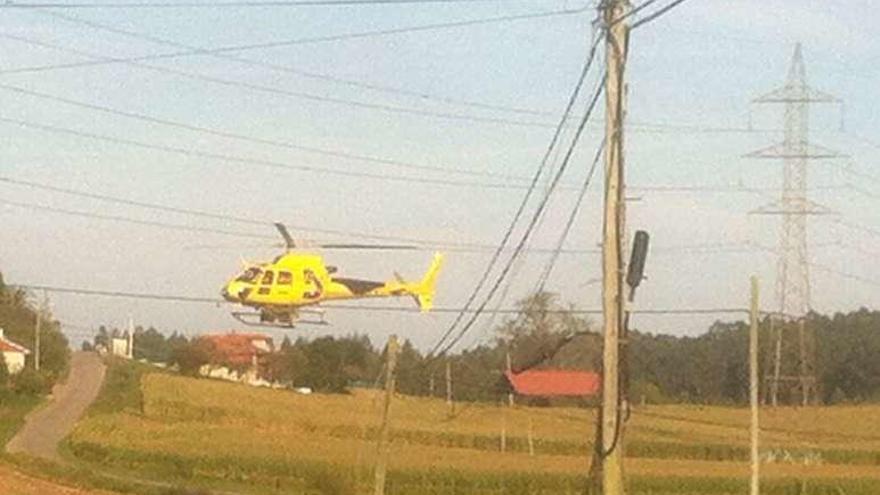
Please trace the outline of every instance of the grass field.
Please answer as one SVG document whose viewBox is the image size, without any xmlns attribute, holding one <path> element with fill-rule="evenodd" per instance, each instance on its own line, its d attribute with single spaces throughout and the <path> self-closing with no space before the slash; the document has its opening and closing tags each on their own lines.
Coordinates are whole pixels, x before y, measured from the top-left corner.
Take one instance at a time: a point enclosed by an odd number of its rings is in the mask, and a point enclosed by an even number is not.
<svg viewBox="0 0 880 495">
<path fill-rule="evenodd" d="M 11 439 L 24 423 L 24 419 L 27 414 L 38 406 L 44 400 L 40 397 L 9 392 L 7 393 L 0 393 L 0 446 L 4 446 Z"/>
<path fill-rule="evenodd" d="M 359 390 L 350 395 L 302 395 L 162 374 L 143 374 L 118 366 L 111 369 L 107 386 L 89 416 L 79 424 L 65 448 L 76 459 L 121 473 L 130 472 L 183 484 L 256 493 L 367 493 L 370 487 L 380 403 L 375 392 Z M 389 493 L 580 493 L 584 487 L 595 417 L 592 411 L 574 408 L 502 408 L 484 404 L 466 405 L 450 420 L 443 400 L 397 396 L 392 407 L 393 422 Z M 744 409 L 690 406 L 649 406 L 636 409 L 627 426 L 626 467 L 632 493 L 649 494 L 745 493 L 748 473 L 748 413 Z M 809 408 L 763 411 L 764 494 L 880 494 L 880 407 Z M 506 452 L 500 452 L 502 428 L 506 433 Z M 532 434 L 534 455 L 529 454 L 529 430 Z"/>
</svg>

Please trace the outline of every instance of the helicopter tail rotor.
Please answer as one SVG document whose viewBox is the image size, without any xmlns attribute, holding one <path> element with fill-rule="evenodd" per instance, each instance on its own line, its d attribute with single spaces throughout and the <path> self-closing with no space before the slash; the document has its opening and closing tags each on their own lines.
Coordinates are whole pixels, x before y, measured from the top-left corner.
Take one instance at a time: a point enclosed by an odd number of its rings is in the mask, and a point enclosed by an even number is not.
<svg viewBox="0 0 880 495">
<path fill-rule="evenodd" d="M 434 256 L 433 260 L 421 282 L 417 286 L 414 297 L 421 311 L 426 312 L 431 310 L 433 306 L 433 299 L 436 285 L 436 281 L 444 261 L 444 254 L 437 252 Z"/>
</svg>

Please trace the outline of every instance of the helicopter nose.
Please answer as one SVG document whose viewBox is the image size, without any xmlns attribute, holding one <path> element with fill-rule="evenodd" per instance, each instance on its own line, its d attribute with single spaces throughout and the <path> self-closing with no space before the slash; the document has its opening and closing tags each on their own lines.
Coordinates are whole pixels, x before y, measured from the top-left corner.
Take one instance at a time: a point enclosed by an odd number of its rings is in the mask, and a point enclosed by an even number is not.
<svg viewBox="0 0 880 495">
<path fill-rule="evenodd" d="M 223 298 L 228 301 L 236 301 L 236 298 L 229 293 L 228 289 L 229 288 L 225 286 L 221 289 L 220 293 Z"/>
</svg>

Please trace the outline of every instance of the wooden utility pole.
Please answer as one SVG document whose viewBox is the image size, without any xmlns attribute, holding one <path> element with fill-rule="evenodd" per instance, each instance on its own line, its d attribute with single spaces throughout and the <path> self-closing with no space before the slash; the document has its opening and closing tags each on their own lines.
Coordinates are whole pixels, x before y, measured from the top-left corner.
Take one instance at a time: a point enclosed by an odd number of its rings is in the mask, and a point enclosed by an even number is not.
<svg viewBox="0 0 880 495">
<path fill-rule="evenodd" d="M 399 350 L 399 346 L 396 335 L 390 335 L 386 351 L 386 365 L 385 392 L 383 412 L 378 441 L 378 452 L 375 476 L 374 495 L 384 495 L 385 491 L 386 472 L 389 453 L 389 425 L 391 404 L 395 389 L 397 356 Z"/>
<path fill-rule="evenodd" d="M 782 341 L 784 326 L 784 321 L 780 321 L 780 325 L 776 331 L 775 338 L 774 361 L 773 377 L 771 387 L 771 404 L 774 408 L 778 406 L 778 396 L 781 371 L 781 363 Z M 774 324 L 775 321 L 772 314 L 769 319 L 771 334 L 773 334 Z"/>
<path fill-rule="evenodd" d="M 508 350 L 506 353 L 506 370 L 508 375 L 512 375 L 512 368 L 510 352 Z M 508 394 L 508 406 L 512 407 L 515 401 L 512 389 Z"/>
<path fill-rule="evenodd" d="M 446 372 L 445 376 L 446 380 L 446 399 L 448 411 L 447 413 L 449 418 L 452 418 L 454 415 L 454 409 L 453 394 L 452 381 L 451 364 L 449 360 L 446 360 Z"/>
<path fill-rule="evenodd" d="M 807 359 L 806 339 L 805 330 L 805 318 L 800 318 L 798 328 L 799 336 L 799 377 L 802 395 L 802 406 L 809 406 L 812 384 L 811 378 L 808 376 Z"/>
<path fill-rule="evenodd" d="M 604 325 L 603 382 L 601 421 L 601 449 L 598 453 L 601 457 L 602 495 L 622 495 L 624 490 L 622 446 L 623 442 L 623 426 L 620 412 L 619 343 L 624 314 L 623 281 L 623 245 L 621 237 L 624 232 L 624 174 L 623 153 L 624 73 L 628 49 L 628 21 L 626 16 L 630 7 L 630 0 L 605 0 L 603 4 L 606 45 L 606 74 L 605 194 L 603 240 L 603 303 Z"/>
<path fill-rule="evenodd" d="M 529 455 L 534 457 L 534 433 L 533 420 L 530 415 L 528 425 L 528 438 L 527 436 Z"/>
<path fill-rule="evenodd" d="M 750 395 L 751 417 L 750 425 L 751 447 L 751 472 L 750 495 L 759 495 L 759 470 L 760 466 L 759 451 L 759 419 L 758 382 L 759 378 L 758 361 L 758 331 L 759 309 L 759 287 L 757 277 L 751 276 L 750 312 L 749 360 L 750 376 Z"/>
<path fill-rule="evenodd" d="M 507 414 L 505 410 L 505 407 L 502 403 L 501 420 L 501 427 L 500 446 L 500 450 L 502 453 L 506 452 L 507 436 Z"/>
<path fill-rule="evenodd" d="M 36 313 L 34 344 L 34 371 L 40 371 L 40 367 L 41 355 L 40 357 L 42 324 L 47 312 L 48 302 L 47 294 L 44 291 L 43 296 Z"/>
</svg>

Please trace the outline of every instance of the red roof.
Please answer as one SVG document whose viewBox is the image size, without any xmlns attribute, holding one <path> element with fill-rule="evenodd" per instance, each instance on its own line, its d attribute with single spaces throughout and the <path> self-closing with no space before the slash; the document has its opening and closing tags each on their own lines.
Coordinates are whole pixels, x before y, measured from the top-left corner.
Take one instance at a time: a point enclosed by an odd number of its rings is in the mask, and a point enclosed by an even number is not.
<svg viewBox="0 0 880 495">
<path fill-rule="evenodd" d="M 561 396 L 589 396 L 598 394 L 601 387 L 601 378 L 599 374 L 591 372 L 568 370 L 529 370 L 516 374 L 509 371 L 504 374 L 515 392 L 520 395 L 548 397 Z"/>
<path fill-rule="evenodd" d="M 270 352 L 273 347 L 272 338 L 266 335 L 257 333 L 234 333 L 222 334 L 206 335 L 199 338 L 212 343 L 213 359 L 216 361 L 232 365 L 249 365 L 253 363 L 254 358 L 263 354 Z M 268 346 L 269 350 L 262 349 L 256 346 L 254 342 L 264 342 Z"/>
<path fill-rule="evenodd" d="M 25 354 L 30 354 L 28 349 L 13 342 L 9 340 L 5 339 L 5 337 L 0 336 L 0 352 L 17 352 Z"/>
</svg>

